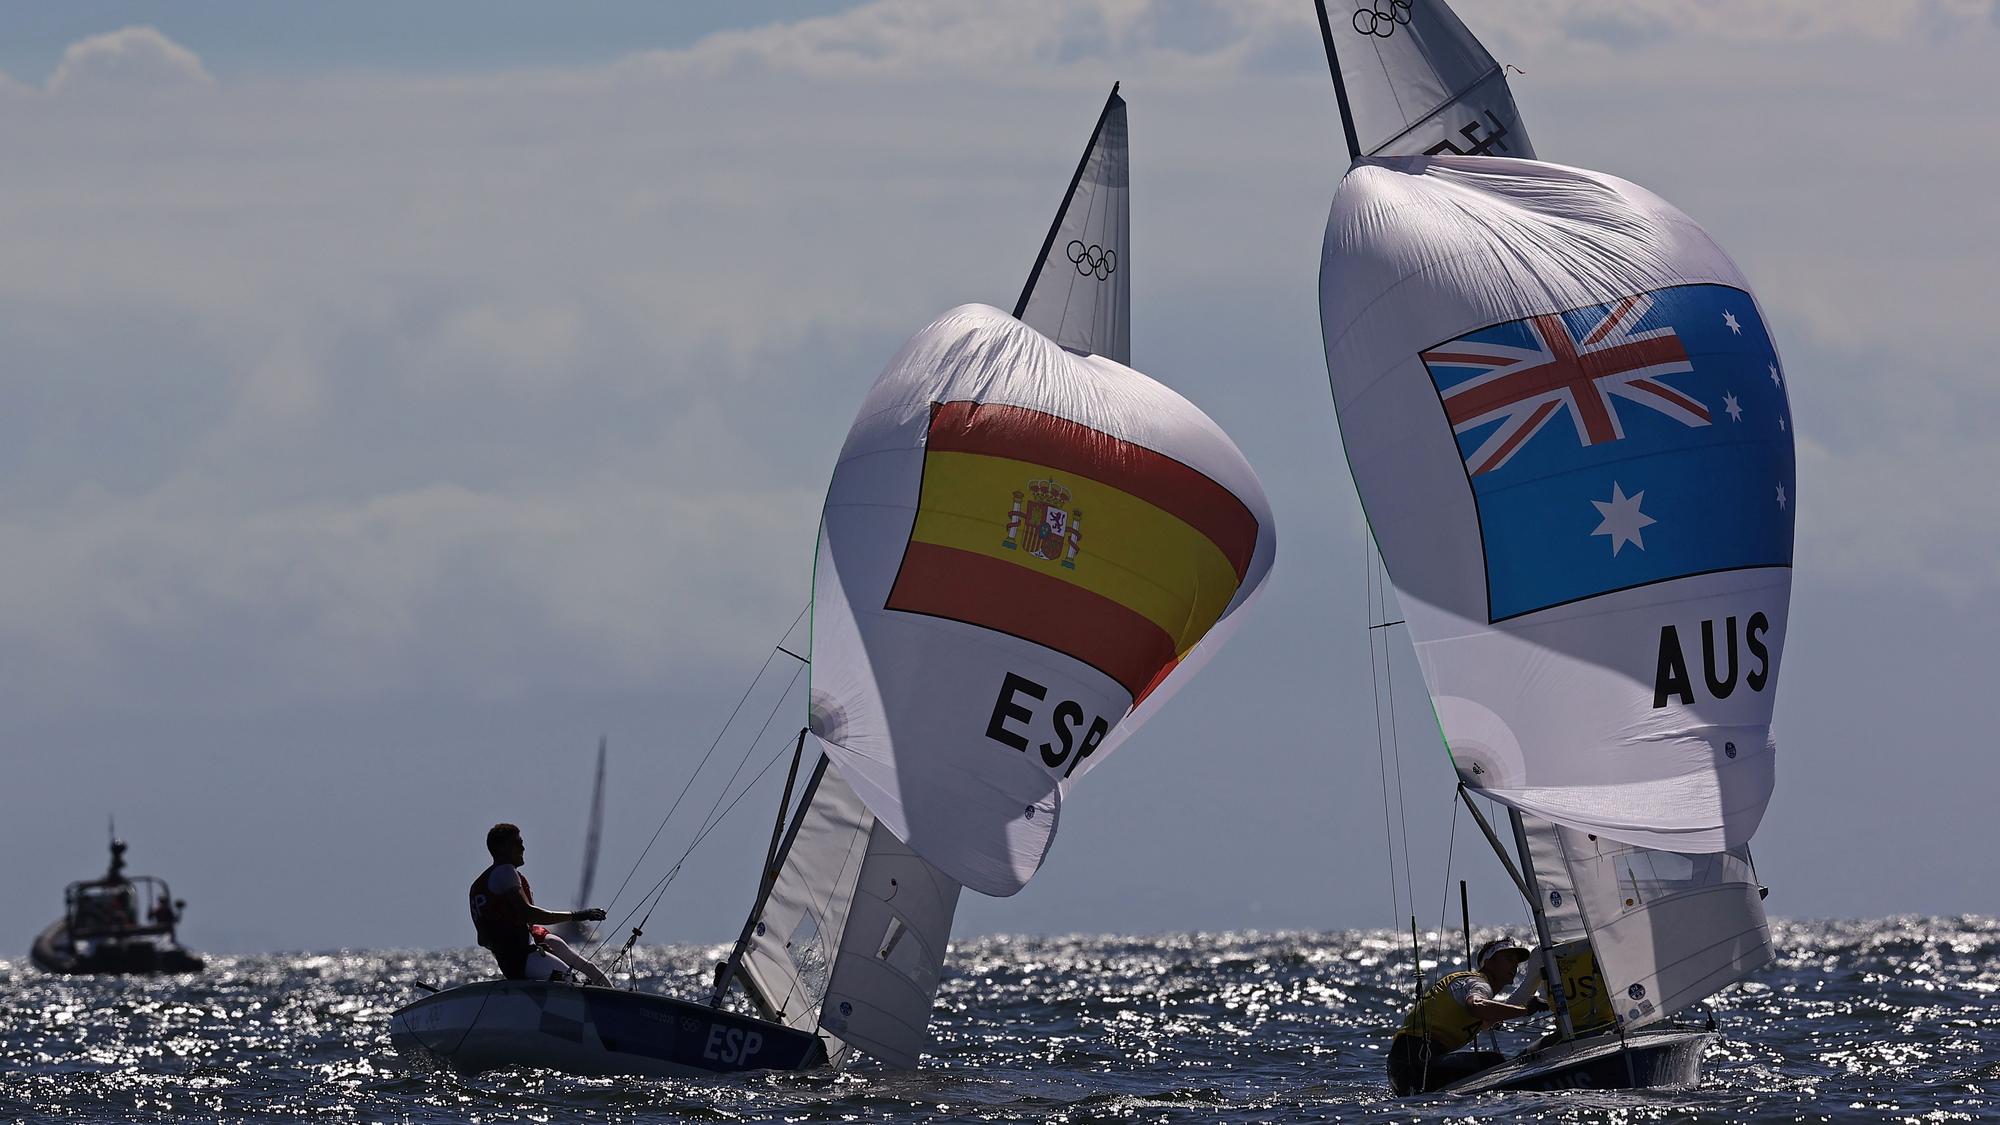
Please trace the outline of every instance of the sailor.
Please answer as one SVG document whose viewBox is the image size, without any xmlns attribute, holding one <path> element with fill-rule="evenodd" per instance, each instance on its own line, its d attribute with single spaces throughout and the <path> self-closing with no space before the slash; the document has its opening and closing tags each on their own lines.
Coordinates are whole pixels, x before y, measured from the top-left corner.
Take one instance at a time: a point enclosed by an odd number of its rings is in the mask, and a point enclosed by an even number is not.
<svg viewBox="0 0 2000 1125">
<path fill-rule="evenodd" d="M 1415 1005 L 1390 1044 L 1386 1066 L 1394 1094 L 1428 1093 L 1505 1060 L 1498 1051 L 1463 1050 L 1478 1034 L 1502 1022 L 1546 1010 L 1546 1003 L 1536 996 L 1525 1006 L 1498 1001 L 1495 992 L 1510 985 L 1530 954 L 1527 948 L 1505 937 L 1483 943 L 1475 958 L 1478 970 L 1449 973 L 1435 983 Z"/>
<path fill-rule="evenodd" d="M 506 979 L 546 980 L 563 979 L 567 968 L 592 984 L 609 987 L 610 982 L 596 966 L 544 927 L 567 922 L 596 921 L 605 918 L 603 909 L 589 908 L 571 912 L 550 911 L 534 906 L 531 887 L 518 870 L 524 863 L 525 847 L 519 826 L 505 822 L 494 825 L 487 834 L 487 848 L 494 862 L 470 885 L 469 902 L 480 945 L 492 951 Z"/>
</svg>

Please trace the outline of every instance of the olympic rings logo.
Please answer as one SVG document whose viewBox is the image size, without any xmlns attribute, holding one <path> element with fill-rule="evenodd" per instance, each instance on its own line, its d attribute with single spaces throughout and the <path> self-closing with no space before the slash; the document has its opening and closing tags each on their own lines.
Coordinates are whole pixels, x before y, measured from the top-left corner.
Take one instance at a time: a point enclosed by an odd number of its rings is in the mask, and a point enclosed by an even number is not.
<svg viewBox="0 0 2000 1125">
<path fill-rule="evenodd" d="M 1067 257 L 1081 276 L 1094 276 L 1099 280 L 1106 280 L 1117 269 L 1117 257 L 1115 251 L 1103 248 L 1096 244 L 1086 245 L 1079 240 L 1071 240 L 1066 248 Z"/>
<path fill-rule="evenodd" d="M 1358 8 L 1351 19 L 1357 33 L 1384 38 L 1392 37 L 1398 25 L 1407 26 L 1411 23 L 1414 0 L 1372 0 L 1372 5 Z"/>
</svg>

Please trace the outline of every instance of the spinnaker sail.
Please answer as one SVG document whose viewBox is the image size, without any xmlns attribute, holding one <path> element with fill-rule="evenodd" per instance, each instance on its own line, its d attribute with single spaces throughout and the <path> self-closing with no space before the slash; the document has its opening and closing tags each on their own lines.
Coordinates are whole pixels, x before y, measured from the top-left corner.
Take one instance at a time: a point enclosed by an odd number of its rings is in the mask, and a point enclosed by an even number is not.
<svg viewBox="0 0 2000 1125">
<path fill-rule="evenodd" d="M 1643 188 L 1604 174 L 1527 161 L 1459 157 L 1364 159 L 1336 192 L 1324 244 L 1320 296 L 1328 365 L 1350 468 L 1402 604 L 1452 759 L 1464 784 L 1529 815 L 1629 844 L 1685 852 L 1720 852 L 1749 840 L 1772 793 L 1775 751 L 1769 729 L 1789 604 L 1795 466 L 1783 369 L 1757 302 L 1736 265 L 1693 220 Z"/>
<path fill-rule="evenodd" d="M 1066 790 L 1117 747 L 1219 644 L 1268 573 L 1275 547 L 1270 511 L 1257 478 L 1233 443 L 1208 417 L 1172 390 L 1113 360 L 1064 351 L 1047 336 L 996 309 L 970 304 L 950 311 L 912 337 L 868 394 L 839 458 L 825 503 L 815 576 L 810 730 L 880 823 L 952 878 L 987 895 L 1012 895 L 1030 880 L 1053 840 Z"/>
<path fill-rule="evenodd" d="M 1353 155 L 1488 155 L 1529 158 L 1536 156 L 1502 68 L 1443 0 L 1316 0 L 1321 28 L 1350 131 L 1349 142 Z"/>
</svg>

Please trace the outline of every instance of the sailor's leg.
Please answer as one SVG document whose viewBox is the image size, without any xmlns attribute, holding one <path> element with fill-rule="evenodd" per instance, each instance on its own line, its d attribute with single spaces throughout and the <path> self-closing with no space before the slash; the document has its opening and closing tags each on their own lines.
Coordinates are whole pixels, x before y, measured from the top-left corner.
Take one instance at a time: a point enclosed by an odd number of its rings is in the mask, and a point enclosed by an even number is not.
<svg viewBox="0 0 2000 1125">
<path fill-rule="evenodd" d="M 610 988 L 611 983 L 595 964 L 569 947 L 564 940 L 552 933 L 543 938 L 542 945 L 549 953 L 573 970 L 591 984 Z"/>
<path fill-rule="evenodd" d="M 531 950 L 525 959 L 522 979 L 534 981 L 547 981 L 566 974 L 566 963 L 538 947 Z"/>
<path fill-rule="evenodd" d="M 1416 1093 L 1421 1089 L 1425 1067 L 1429 1054 L 1426 1043 L 1414 1036 L 1398 1035 L 1392 1039 L 1387 1055 L 1387 1071 L 1393 1094 L 1404 1096 Z"/>
<path fill-rule="evenodd" d="M 1438 1089 L 1471 1075 L 1488 1069 L 1505 1061 L 1505 1056 L 1495 1051 L 1461 1050 L 1430 1058 L 1425 1092 Z"/>
</svg>

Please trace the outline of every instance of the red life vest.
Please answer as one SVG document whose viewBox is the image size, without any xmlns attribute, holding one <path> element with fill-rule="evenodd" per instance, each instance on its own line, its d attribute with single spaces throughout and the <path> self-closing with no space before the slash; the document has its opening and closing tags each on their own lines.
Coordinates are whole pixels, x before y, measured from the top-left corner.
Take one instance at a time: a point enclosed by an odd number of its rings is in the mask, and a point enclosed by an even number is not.
<svg viewBox="0 0 2000 1125">
<path fill-rule="evenodd" d="M 482 872 L 469 889 L 469 905 L 479 944 L 493 952 L 504 977 L 521 980 L 525 975 L 525 964 L 535 939 L 523 906 L 533 904 L 532 892 L 528 880 L 516 870 L 521 895 L 496 895 L 489 890 L 489 881 L 497 863 Z"/>
</svg>

